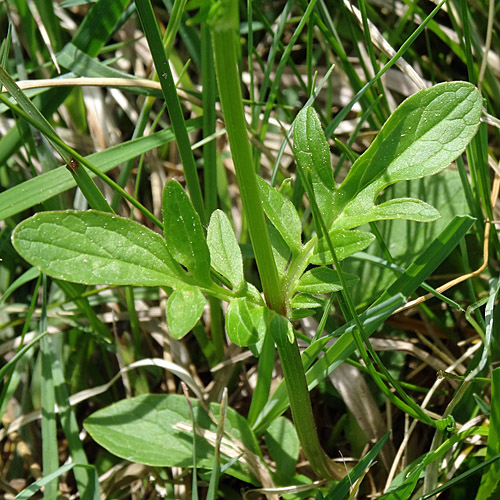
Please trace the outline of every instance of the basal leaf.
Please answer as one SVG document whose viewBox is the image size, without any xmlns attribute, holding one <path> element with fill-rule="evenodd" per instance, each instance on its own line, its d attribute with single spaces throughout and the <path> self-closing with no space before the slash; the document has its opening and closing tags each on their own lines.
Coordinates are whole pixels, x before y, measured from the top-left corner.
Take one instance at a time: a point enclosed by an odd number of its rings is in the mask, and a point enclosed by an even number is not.
<svg viewBox="0 0 500 500">
<path fill-rule="evenodd" d="M 232 227 L 225 213 L 219 210 L 215 210 L 211 216 L 207 234 L 207 242 L 210 253 L 211 264 L 214 269 L 229 280 L 234 290 L 238 290 L 242 285 L 244 281 L 242 254 Z"/>
<path fill-rule="evenodd" d="M 376 138 L 365 153 L 354 163 L 348 175 L 334 194 L 334 213 L 338 227 L 343 227 L 340 218 L 344 217 L 343 212 L 350 217 L 369 212 L 377 196 L 385 187 L 398 181 L 418 178 L 434 174 L 445 168 L 461 154 L 478 129 L 482 103 L 481 93 L 471 84 L 466 82 L 446 82 L 418 92 L 403 102 L 389 118 Z"/>
<path fill-rule="evenodd" d="M 295 291 L 317 294 L 335 292 L 342 289 L 337 271 L 336 271 L 329 267 L 316 267 L 306 272 L 301 278 L 296 286 Z M 346 279 L 348 284 L 352 284 L 360 279 L 357 276 L 344 273 Z"/>
<path fill-rule="evenodd" d="M 330 156 L 330 150 L 323 131 L 318 117 L 314 109 L 309 106 L 300 111 L 295 120 L 294 125 L 294 139 L 293 148 L 296 159 L 299 165 L 299 171 L 310 171 L 316 201 L 328 228 L 333 219 L 333 209 L 332 202 L 335 186 Z"/>
<path fill-rule="evenodd" d="M 328 233 L 335 250 L 336 255 L 339 261 L 343 260 L 351 255 L 363 250 L 371 244 L 376 237 L 369 232 L 348 230 L 333 230 Z M 310 262 L 314 264 L 330 264 L 334 262 L 332 255 L 328 248 L 328 245 L 324 238 L 321 238 L 317 244 Z"/>
<path fill-rule="evenodd" d="M 197 287 L 183 287 L 175 290 L 170 296 L 167 302 L 166 313 L 169 333 L 173 338 L 180 339 L 190 331 L 196 324 L 202 315 L 206 301 L 205 297 Z"/>
<path fill-rule="evenodd" d="M 228 335 L 231 341 L 236 344 L 243 347 L 257 343 L 261 337 L 265 334 L 267 323 L 267 308 L 264 306 L 255 306 L 249 303 L 247 299 L 243 298 L 237 298 L 232 300 L 229 304 L 226 315 L 226 327 Z"/>
<path fill-rule="evenodd" d="M 164 224 L 164 236 L 169 250 L 176 261 L 185 266 L 200 283 L 207 283 L 210 279 L 210 253 L 205 238 L 200 219 L 187 195 L 181 185 L 176 180 L 171 180 L 166 184 L 163 195 L 162 205 Z"/>
<path fill-rule="evenodd" d="M 184 396 L 178 395 L 149 394 L 123 400 L 96 412 L 86 419 L 84 423 L 85 428 L 96 442 L 115 455 L 130 461 L 157 467 L 177 467 L 188 468 L 193 467 L 193 444 L 192 421 L 187 401 Z M 260 457 L 258 446 L 246 420 L 233 409 L 228 406 L 225 423 L 225 435 L 221 448 L 221 456 L 223 464 L 246 450 Z M 198 435 L 196 442 L 196 452 L 197 466 L 211 470 L 213 463 L 214 449 L 213 442 L 216 435 L 216 425 L 196 400 L 191 400 L 195 420 L 198 430 L 204 437 Z M 232 465 L 226 472 L 238 478 L 251 483 L 256 483 L 255 476 L 245 460 L 246 456 L 244 452 L 243 457 Z M 209 408 L 216 421 L 220 412 L 220 405 L 212 403 Z"/>
<path fill-rule="evenodd" d="M 106 213 L 91 211 L 82 212 L 72 211 L 41 212 L 19 224 L 14 231 L 12 237 L 13 244 L 20 255 L 43 272 L 53 277 L 73 282 L 92 285 L 103 284 L 145 286 L 177 286 L 186 281 L 187 277 L 180 266 L 172 259 L 161 236 L 133 221 Z"/>
<path fill-rule="evenodd" d="M 292 423 L 286 417 L 279 417 L 268 428 L 265 433 L 265 440 L 267 448 L 272 458 L 279 466 L 276 472 L 277 482 L 280 484 L 288 484 L 295 474 L 295 469 L 299 454 L 300 449 L 300 445 L 296 430 Z"/>
<path fill-rule="evenodd" d="M 265 181 L 258 176 L 258 181 L 264 210 L 267 216 L 274 226 L 279 232 L 286 243 L 292 252 L 300 251 L 302 246 L 301 241 L 302 225 L 298 214 L 294 206 L 283 194 L 272 187 Z"/>
</svg>

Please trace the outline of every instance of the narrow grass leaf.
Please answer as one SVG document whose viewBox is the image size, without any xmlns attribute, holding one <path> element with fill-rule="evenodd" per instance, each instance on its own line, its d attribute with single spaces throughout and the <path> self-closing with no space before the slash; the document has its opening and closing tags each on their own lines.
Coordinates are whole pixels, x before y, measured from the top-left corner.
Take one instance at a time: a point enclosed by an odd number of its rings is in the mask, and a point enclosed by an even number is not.
<svg viewBox="0 0 500 500">
<path fill-rule="evenodd" d="M 7 218 L 43 202 L 76 186 L 76 182 L 66 167 L 63 166 L 12 187 L 6 191 L 0 193 L 0 220 Z M 171 129 L 166 129 L 146 137 L 126 142 L 97 153 L 92 154 L 86 157 L 94 166 L 104 173 L 120 164 L 155 148 L 160 147 L 172 141 L 175 137 Z M 190 132 L 198 129 L 201 125 L 201 119 L 195 119 L 188 122 Z M 88 174 L 93 177 L 93 173 Z"/>
<path fill-rule="evenodd" d="M 65 464 L 60 467 L 54 472 L 41 478 L 30 485 L 13 498 L 16 500 L 28 500 L 36 493 L 47 485 L 47 484 L 75 468 L 80 468 L 89 469 L 91 472 L 92 481 L 89 487 L 89 492 L 91 500 L 100 500 L 101 496 L 98 487 L 92 487 L 94 486 L 98 486 L 99 483 L 95 467 L 90 465 L 86 465 L 71 463 Z"/>
<path fill-rule="evenodd" d="M 7 298 L 20 287 L 32 280 L 38 278 L 40 275 L 40 270 L 36 268 L 30 268 L 20 276 L 6 288 L 3 294 L 0 298 L 0 304 L 6 301 Z"/>
<path fill-rule="evenodd" d="M 210 253 L 210 259 L 212 267 L 223 276 L 229 280 L 234 290 L 238 290 L 244 282 L 242 254 L 232 227 L 225 213 L 220 210 L 215 210 L 212 214 L 207 232 L 207 242 Z"/>
<path fill-rule="evenodd" d="M 489 431 L 486 454 L 486 460 L 496 457 L 500 454 L 500 368 L 495 368 L 492 372 L 492 386 L 491 401 L 490 424 Z M 480 487 L 476 496 L 476 500 L 492 500 L 498 497 L 500 490 L 500 464 L 497 460 L 483 475 L 481 481 Z"/>
<path fill-rule="evenodd" d="M 13 245 L 21 256 L 50 276 L 83 284 L 106 284 L 144 286 L 174 286 L 183 284 L 185 275 L 179 265 L 172 259 L 161 236 L 133 221 L 105 213 L 90 211 L 84 212 L 63 211 L 40 213 L 24 221 L 15 228 L 12 237 Z"/>
<path fill-rule="evenodd" d="M 200 283 L 210 282 L 210 253 L 199 216 L 181 185 L 176 180 L 171 180 L 166 185 L 163 193 L 162 206 L 164 225 L 164 235 L 167 246 L 173 257 L 181 264 L 185 266 Z"/>
<path fill-rule="evenodd" d="M 178 97 L 170 66 L 162 42 L 158 25 L 151 4 L 149 0 L 136 0 L 135 5 L 151 51 L 157 74 L 160 78 L 160 82 L 167 106 L 169 115 L 176 138 L 179 153 L 183 167 L 187 186 L 194 206 L 202 222 L 206 224 L 205 208 L 195 162 L 181 106 Z"/>
<path fill-rule="evenodd" d="M 40 392 L 41 390 L 41 407 L 42 415 L 41 426 L 42 454 L 43 474 L 47 476 L 55 472 L 59 466 L 56 413 L 55 388 L 55 383 L 52 368 L 52 354 L 53 346 L 50 336 L 43 336 L 40 341 L 41 371 Z M 42 308 L 39 326 L 39 333 L 42 334 L 47 330 L 47 275 L 42 275 Z M 44 497 L 49 498 L 57 498 L 58 483 L 55 479 L 46 484 L 44 493 Z"/>
<path fill-rule="evenodd" d="M 477 473 L 482 471 L 486 468 L 488 468 L 487 472 L 482 474 L 483 479 L 485 474 L 487 474 L 493 469 L 492 465 L 498 465 L 498 460 L 500 460 L 500 453 L 487 459 L 483 463 L 478 464 L 455 477 L 446 483 L 436 488 L 432 491 L 421 497 L 417 500 L 426 500 L 434 497 L 438 494 L 453 487 L 462 481 Z M 498 488 L 493 492 L 493 496 L 489 496 L 492 500 L 497 498 L 498 492 Z M 496 467 L 497 472 L 498 474 L 498 467 Z"/>
<path fill-rule="evenodd" d="M 69 395 L 60 361 L 59 362 L 54 351 L 52 354 L 52 370 L 55 386 L 55 396 L 59 411 L 59 417 L 68 445 L 72 461 L 77 464 L 89 465 L 79 434 L 80 431 L 74 410 L 69 403 Z M 95 474 L 95 470 L 77 468 L 73 470 L 80 497 L 84 500 L 91 500 L 95 495 L 95 490 L 99 491 L 99 483 L 91 485 Z"/>
<path fill-rule="evenodd" d="M 166 312 L 169 334 L 174 338 L 179 339 L 191 331 L 201 317 L 206 303 L 206 299 L 197 287 L 183 287 L 175 290 L 170 296 L 167 302 Z"/>
<path fill-rule="evenodd" d="M 353 483 L 357 481 L 369 468 L 381 450 L 391 433 L 389 430 L 373 447 L 356 465 L 349 474 L 338 483 L 326 496 L 324 500 L 340 500 L 345 498 L 349 493 L 349 491 Z"/>
<path fill-rule="evenodd" d="M 108 40 L 122 14 L 125 10 L 129 1 L 127 0 L 99 0 L 93 6 L 84 18 L 77 31 L 72 41 L 73 44 L 81 50 L 85 52 L 91 57 L 96 57 L 99 53 L 101 49 Z"/>
</svg>

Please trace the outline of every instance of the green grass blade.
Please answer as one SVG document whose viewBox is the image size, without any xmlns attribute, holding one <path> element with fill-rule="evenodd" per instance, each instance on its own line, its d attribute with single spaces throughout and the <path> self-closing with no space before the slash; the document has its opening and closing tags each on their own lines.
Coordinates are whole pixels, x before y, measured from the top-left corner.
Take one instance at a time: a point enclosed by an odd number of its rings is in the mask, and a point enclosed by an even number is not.
<svg viewBox="0 0 500 500">
<path fill-rule="evenodd" d="M 0 220 L 15 215 L 71 188 L 77 184 L 65 166 L 59 168 L 17 185 L 4 192 L 0 193 Z M 104 174 L 121 163 L 174 140 L 175 136 L 170 128 L 149 136 L 126 142 L 97 153 L 91 154 L 85 158 Z M 190 132 L 198 129 L 201 125 L 201 119 L 195 119 L 188 122 L 188 128 Z M 91 171 L 90 176 L 96 176 Z"/>
<path fill-rule="evenodd" d="M 41 398 L 42 420 L 41 424 L 42 436 L 42 450 L 43 472 L 44 476 L 48 476 L 56 472 L 59 466 L 58 459 L 58 451 L 57 430 L 55 406 L 55 395 L 54 380 L 52 370 L 52 342 L 50 336 L 44 336 L 40 341 L 40 348 L 42 369 L 41 388 Z M 47 328 L 47 275 L 42 275 L 42 315 L 40 321 L 40 334 L 46 332 Z M 57 498 L 58 485 L 57 480 L 49 481 L 45 486 L 44 497 L 50 500 Z"/>
<path fill-rule="evenodd" d="M 495 368 L 492 372 L 492 382 L 491 405 L 490 423 L 486 455 L 485 460 L 499 458 L 500 450 L 500 368 Z M 500 489 L 500 462 L 495 462 L 482 476 L 480 487 L 475 500 L 493 500 L 497 496 Z"/>
<path fill-rule="evenodd" d="M 160 77 L 160 81 L 176 138 L 188 188 L 192 202 L 203 224 L 207 222 L 202 194 L 195 163 L 185 122 L 168 61 L 165 52 L 156 20 L 149 0 L 137 0 L 136 4 L 138 13 L 151 51 L 157 72 Z"/>
</svg>

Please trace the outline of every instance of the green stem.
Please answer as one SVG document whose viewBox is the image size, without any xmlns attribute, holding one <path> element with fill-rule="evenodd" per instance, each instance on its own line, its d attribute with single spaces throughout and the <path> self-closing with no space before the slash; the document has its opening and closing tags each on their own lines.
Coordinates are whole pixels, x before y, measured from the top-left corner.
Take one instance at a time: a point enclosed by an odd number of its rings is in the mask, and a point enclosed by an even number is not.
<svg viewBox="0 0 500 500">
<path fill-rule="evenodd" d="M 218 18 L 212 26 L 212 32 L 215 60 L 215 65 L 221 103 L 241 197 L 244 213 L 247 220 L 252 243 L 265 297 L 270 308 L 281 314 L 286 313 L 285 302 L 281 293 L 279 278 L 266 225 L 256 178 L 253 168 L 252 154 L 246 128 L 246 123 L 243 109 L 237 58 L 236 29 L 238 25 L 237 2 L 225 2 L 219 6 Z"/>
<path fill-rule="evenodd" d="M 316 428 L 304 370 L 296 338 L 292 344 L 285 333 L 278 334 L 274 329 L 273 334 L 281 361 L 294 423 L 302 448 L 314 471 L 322 478 L 340 479 L 345 476 L 345 469 L 327 456 L 320 444 Z"/>
</svg>

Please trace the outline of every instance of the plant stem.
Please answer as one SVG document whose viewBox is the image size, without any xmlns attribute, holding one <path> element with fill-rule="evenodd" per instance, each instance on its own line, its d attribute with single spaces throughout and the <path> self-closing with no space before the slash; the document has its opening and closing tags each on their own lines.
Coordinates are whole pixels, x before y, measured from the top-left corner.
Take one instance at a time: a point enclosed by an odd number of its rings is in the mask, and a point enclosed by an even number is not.
<svg viewBox="0 0 500 500">
<path fill-rule="evenodd" d="M 280 357 L 294 423 L 302 448 L 314 471 L 323 478 L 340 479 L 345 476 L 345 469 L 326 455 L 319 441 L 316 428 L 304 370 L 296 338 L 292 344 L 285 333 L 275 331 L 273 333 Z"/>
<path fill-rule="evenodd" d="M 286 313 L 285 302 L 281 292 L 279 280 L 266 225 L 256 178 L 253 168 L 252 154 L 247 133 L 240 86 L 240 79 L 237 60 L 236 31 L 238 24 L 237 2 L 223 2 L 218 13 L 218 19 L 213 23 L 212 32 L 216 72 L 221 103 L 241 197 L 244 213 L 247 220 L 251 239 L 266 301 L 270 308 L 281 314 Z"/>
<path fill-rule="evenodd" d="M 256 178 L 243 110 L 237 61 L 236 30 L 238 23 L 237 2 L 221 2 L 213 24 L 213 39 L 216 71 L 220 98 L 242 201 L 243 209 L 248 222 L 248 226 L 265 297 L 269 307 L 281 315 L 286 315 L 286 305 L 285 294 L 281 287 L 269 239 Z M 294 421 L 303 450 L 315 472 L 322 477 L 338 479 L 346 474 L 344 469 L 329 458 L 321 447 L 317 433 L 303 367 L 296 340 L 291 343 L 285 333 L 277 332 L 271 327 L 281 360 Z M 280 316 L 283 322 L 288 321 Z"/>
</svg>

